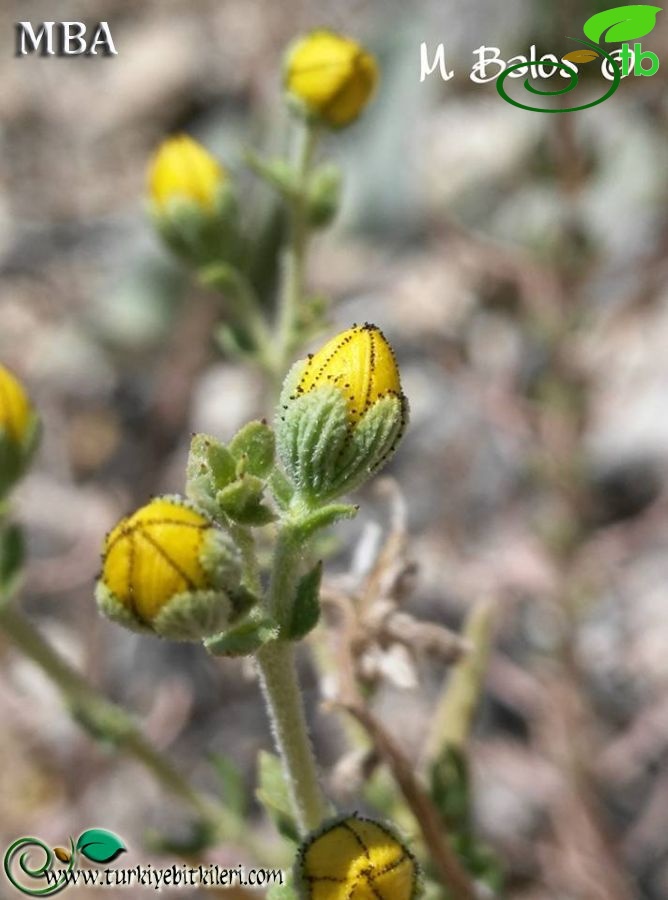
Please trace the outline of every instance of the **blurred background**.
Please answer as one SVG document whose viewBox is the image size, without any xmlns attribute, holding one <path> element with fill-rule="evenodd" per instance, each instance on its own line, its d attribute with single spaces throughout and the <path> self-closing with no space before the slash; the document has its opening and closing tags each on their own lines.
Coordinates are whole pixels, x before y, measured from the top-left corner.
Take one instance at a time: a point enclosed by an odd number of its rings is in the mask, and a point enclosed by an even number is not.
<svg viewBox="0 0 668 900">
<path fill-rule="evenodd" d="M 221 299 L 200 289 L 161 247 L 145 214 L 145 170 L 154 147 L 165 135 L 186 129 L 237 171 L 244 144 L 273 153 L 285 146 L 288 118 L 280 96 L 282 51 L 295 35 L 317 25 L 331 26 L 365 41 L 379 57 L 383 77 L 375 103 L 355 127 L 327 137 L 321 151 L 340 162 L 345 174 L 344 206 L 333 230 L 316 239 L 308 270 L 312 288 L 333 298 L 329 335 L 357 320 L 380 324 L 396 350 L 412 412 L 411 428 L 389 470 L 405 499 L 411 585 L 404 605 L 415 615 L 457 628 L 473 602 L 487 596 L 498 610 L 497 634 L 472 752 L 478 829 L 504 861 L 508 898 L 582 900 L 668 897 L 668 496 L 668 180 L 666 168 L 668 32 L 662 19 L 642 44 L 663 59 L 658 75 L 625 79 L 613 98 L 587 111 L 558 116 L 524 112 L 500 100 L 494 86 L 469 81 L 475 47 L 499 46 L 503 58 L 530 51 L 565 53 L 598 4 L 544 2 L 341 0 L 337 3 L 254 0 L 68 0 L 57 5 L 59 19 L 109 22 L 119 56 L 63 59 L 12 56 L 13 22 L 55 18 L 53 3 L 6 0 L 0 13 L 0 314 L 0 359 L 24 380 L 44 420 L 44 439 L 35 467 L 15 496 L 15 512 L 28 534 L 30 559 L 20 604 L 36 625 L 105 694 L 134 712 L 147 733 L 201 788 L 217 790 L 206 754 L 221 750 L 239 766 L 252 797 L 256 753 L 272 744 L 256 685 L 243 666 L 209 658 L 199 649 L 130 635 L 98 617 L 92 596 L 104 534 L 118 518 L 155 493 L 181 490 L 190 433 L 202 430 L 226 439 L 246 420 L 266 412 L 267 394 L 256 374 L 223 357 L 211 335 L 226 313 Z M 56 844 L 92 825 L 113 829 L 131 846 L 128 864 L 153 860 L 141 846 L 148 828 L 179 835 L 185 815 L 135 764 L 95 743 L 69 716 L 52 684 L 0 637 L 0 845 L 30 833 Z M 374 704 L 410 756 L 417 756 L 448 670 L 433 660 L 395 655 L 388 658 Z M 342 584 L 352 584 L 389 520 L 387 496 L 368 488 L 359 520 L 339 528 L 329 567 Z M 314 669 L 304 660 L 304 677 L 318 752 L 335 795 L 346 744 L 339 715 L 324 710 Z M 454 80 L 419 82 L 419 45 L 443 41 Z M 578 98 L 602 94 L 597 66 L 585 70 Z M 208 851 L 210 861 L 254 862 L 236 847 Z M 254 829 L 270 841 L 273 830 L 250 803 Z M 260 202 L 250 186 L 241 205 Z"/>
</svg>

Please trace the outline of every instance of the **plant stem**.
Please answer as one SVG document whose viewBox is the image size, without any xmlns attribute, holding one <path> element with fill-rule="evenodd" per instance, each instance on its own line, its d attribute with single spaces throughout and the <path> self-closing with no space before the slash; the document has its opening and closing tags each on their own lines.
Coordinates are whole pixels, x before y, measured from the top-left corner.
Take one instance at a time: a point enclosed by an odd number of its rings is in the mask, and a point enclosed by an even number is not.
<svg viewBox="0 0 668 900">
<path fill-rule="evenodd" d="M 467 619 L 463 635 L 470 648 L 457 663 L 450 673 L 447 684 L 434 715 L 430 738 L 427 743 L 427 756 L 434 760 L 446 746 L 455 747 L 465 754 L 474 716 L 484 689 L 484 681 L 493 634 L 495 614 L 493 606 L 488 601 L 482 601 L 474 606 Z"/>
<path fill-rule="evenodd" d="M 257 658 L 262 685 L 274 736 L 282 761 L 300 831 L 306 833 L 316 828 L 329 814 L 329 808 L 319 784 L 316 764 L 306 722 L 302 697 L 297 677 L 293 643 L 280 638 L 259 649 Z M 298 526 L 292 523 L 284 523 L 280 529 L 274 551 L 273 567 L 266 603 L 267 611 L 279 625 L 282 632 L 286 629 L 296 594 L 299 564 L 304 552 L 304 539 L 300 538 Z"/>
<path fill-rule="evenodd" d="M 5 602 L 0 609 L 0 628 L 20 651 L 42 669 L 57 686 L 74 715 L 93 735 L 116 745 L 142 763 L 162 786 L 192 808 L 202 820 L 222 833 L 232 823 L 224 809 L 216 807 L 201 796 L 158 750 L 152 746 L 123 709 L 104 698 L 45 640 L 29 621 Z"/>
<path fill-rule="evenodd" d="M 448 888 L 456 900 L 476 900 L 476 888 L 471 877 L 455 852 L 434 803 L 416 776 L 414 764 L 406 757 L 393 738 L 364 704 L 357 702 L 343 702 L 343 706 L 366 730 L 376 750 L 388 765 L 399 788 L 419 827 L 435 868 L 439 875 L 443 886 Z"/>
<path fill-rule="evenodd" d="M 255 541 L 251 528 L 229 523 L 228 527 L 241 553 L 243 575 L 242 584 L 258 597 L 262 594 L 262 590 L 260 569 L 255 550 Z"/>
<path fill-rule="evenodd" d="M 256 657 L 275 742 L 280 753 L 289 790 L 300 832 L 305 834 L 315 829 L 330 813 L 327 802 L 320 788 L 315 760 L 305 718 L 302 697 L 297 677 L 293 644 L 278 639 L 262 647 Z"/>
<path fill-rule="evenodd" d="M 307 189 L 309 172 L 318 138 L 318 129 L 312 122 L 301 122 L 295 154 L 295 172 L 296 176 L 295 195 L 290 204 L 290 238 L 285 257 L 282 293 L 280 303 L 278 327 L 278 349 L 276 361 L 276 376 L 281 379 L 289 362 L 300 305 L 303 298 L 303 289 L 305 260 L 309 232 L 307 218 Z"/>
<path fill-rule="evenodd" d="M 234 295 L 235 303 L 232 313 L 247 331 L 255 346 L 258 364 L 266 370 L 273 371 L 273 357 L 272 352 L 273 338 L 261 309 L 255 291 L 246 276 L 231 265 L 221 263 L 210 265 L 199 271 L 199 279 L 204 286 L 226 293 Z"/>
</svg>

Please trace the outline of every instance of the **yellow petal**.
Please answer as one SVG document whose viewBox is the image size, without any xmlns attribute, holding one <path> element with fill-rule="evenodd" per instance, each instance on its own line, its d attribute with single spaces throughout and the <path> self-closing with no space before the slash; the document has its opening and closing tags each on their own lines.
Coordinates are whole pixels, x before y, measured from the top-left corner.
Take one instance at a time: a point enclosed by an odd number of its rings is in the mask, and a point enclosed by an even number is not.
<svg viewBox="0 0 668 900">
<path fill-rule="evenodd" d="M 347 124 L 358 116 L 368 101 L 376 85 L 378 78 L 377 64 L 373 56 L 354 40 L 329 31 L 319 30 L 308 35 L 297 42 L 288 53 L 286 71 L 286 87 L 289 92 L 303 101 L 310 110 L 332 125 L 339 126 Z"/>
<path fill-rule="evenodd" d="M 0 365 L 0 427 L 15 443 L 20 443 L 25 438 L 32 414 L 32 407 L 23 387 L 8 369 Z"/>
<path fill-rule="evenodd" d="M 187 591 L 206 589 L 210 586 L 209 578 L 200 561 L 203 540 L 213 527 L 210 521 L 196 511 L 174 499 L 157 498 L 118 524 L 107 537 L 105 548 L 102 581 L 121 603 L 146 622 L 150 622 L 165 604 L 176 595 Z"/>
<path fill-rule="evenodd" d="M 189 200 L 210 211 L 213 207 L 220 187 L 227 178 L 227 173 L 214 157 L 200 144 L 186 135 L 179 135 L 163 142 L 158 149 L 149 166 L 149 190 L 153 201 L 159 209 L 163 210 L 172 199 L 182 199 Z"/>
<path fill-rule="evenodd" d="M 305 393 L 323 385 L 331 385 L 340 389 L 345 396 L 350 421 L 355 425 L 367 410 L 379 399 L 388 395 L 402 396 L 399 372 L 391 347 L 378 327 L 368 323 L 343 332 L 329 341 L 316 353 L 309 356 L 296 390 L 298 394 Z"/>
<path fill-rule="evenodd" d="M 380 897 L 396 900 L 410 900 L 415 896 L 417 880 L 417 867 L 414 857 L 397 837 L 387 827 L 368 819 L 352 816 L 334 823 L 309 842 L 302 853 L 300 862 L 302 883 L 306 886 L 308 900 L 376 900 Z"/>
</svg>

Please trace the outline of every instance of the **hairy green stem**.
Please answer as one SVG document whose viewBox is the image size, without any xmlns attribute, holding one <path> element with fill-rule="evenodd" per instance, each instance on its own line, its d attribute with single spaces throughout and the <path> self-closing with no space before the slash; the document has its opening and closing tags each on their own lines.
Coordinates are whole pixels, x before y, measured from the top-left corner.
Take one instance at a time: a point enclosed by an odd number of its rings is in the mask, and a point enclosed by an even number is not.
<svg viewBox="0 0 668 900">
<path fill-rule="evenodd" d="M 261 596 L 262 591 L 260 567 L 256 556 L 254 535 L 249 527 L 229 523 L 228 527 L 241 553 L 243 577 L 241 583 L 257 597 Z"/>
<path fill-rule="evenodd" d="M 330 813 L 329 807 L 320 787 L 315 760 L 306 722 L 302 697 L 297 678 L 293 643 L 278 640 L 270 643 L 261 648 L 256 657 L 275 741 L 280 754 L 292 802 L 300 832 L 305 834 L 317 828 Z"/>
<path fill-rule="evenodd" d="M 43 670 L 60 691 L 75 717 L 95 736 L 116 745 L 142 763 L 162 786 L 193 809 L 202 820 L 221 834 L 233 825 L 225 810 L 210 803 L 195 790 L 160 752 L 145 738 L 125 711 L 102 696 L 46 641 L 27 619 L 5 602 L 0 609 L 0 628 L 21 652 Z"/>
<path fill-rule="evenodd" d="M 435 759 L 445 746 L 454 747 L 465 753 L 475 714 L 482 695 L 495 622 L 495 609 L 489 601 L 479 601 L 470 612 L 464 628 L 463 636 L 470 649 L 464 654 L 451 671 L 447 684 L 434 715 L 430 737 L 427 743 L 427 753 L 430 759 Z"/>
<path fill-rule="evenodd" d="M 318 130 L 312 122 L 303 122 L 299 133 L 295 156 L 295 173 L 296 177 L 295 194 L 290 203 L 290 238 L 285 257 L 284 266 L 283 286 L 280 302 L 278 329 L 278 350 L 276 358 L 277 377 L 281 378 L 289 363 L 300 306 L 303 299 L 303 289 L 305 260 L 308 243 L 307 198 L 309 172 L 317 142 Z"/>
<path fill-rule="evenodd" d="M 256 657 L 273 733 L 281 758 L 299 828 L 303 834 L 314 829 L 329 815 L 329 807 L 319 784 L 317 768 L 306 721 L 302 696 L 297 677 L 294 646 L 291 642 L 280 638 L 259 649 Z M 299 573 L 299 564 L 304 552 L 304 541 L 297 524 L 286 522 L 280 528 L 274 552 L 273 565 L 266 603 L 267 610 L 283 632 L 288 624 L 296 593 Z"/>
</svg>

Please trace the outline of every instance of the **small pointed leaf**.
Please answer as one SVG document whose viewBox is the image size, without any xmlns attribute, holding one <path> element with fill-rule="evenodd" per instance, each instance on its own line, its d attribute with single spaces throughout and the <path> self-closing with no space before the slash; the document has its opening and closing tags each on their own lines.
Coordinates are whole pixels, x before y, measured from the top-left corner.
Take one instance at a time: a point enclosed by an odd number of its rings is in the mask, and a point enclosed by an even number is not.
<svg viewBox="0 0 668 900">
<path fill-rule="evenodd" d="M 320 560 L 313 569 L 300 579 L 298 586 L 291 619 L 287 635 L 291 640 L 298 640 L 303 638 L 317 625 L 320 615 L 319 593 L 322 571 L 322 564 Z"/>
<path fill-rule="evenodd" d="M 0 598 L 11 596 L 21 573 L 24 559 L 24 542 L 22 533 L 18 526 L 9 524 L 6 528 L 0 530 Z"/>
<path fill-rule="evenodd" d="M 281 834 L 290 840 L 299 842 L 299 832 L 295 822 L 290 798 L 281 763 L 277 756 L 261 750 L 258 756 L 258 788 L 256 792 L 257 799 L 265 808 Z"/>
<path fill-rule="evenodd" d="M 246 525 L 262 526 L 274 521 L 276 517 L 272 510 L 262 502 L 264 487 L 264 481 L 252 475 L 245 475 L 228 485 L 216 495 L 217 502 L 222 510 L 234 521 Z"/>
<path fill-rule="evenodd" d="M 304 520 L 300 523 L 300 527 L 304 536 L 310 536 L 316 531 L 330 526 L 343 519 L 354 518 L 358 511 L 358 506 L 349 504 L 328 504 L 312 513 Z"/>
<path fill-rule="evenodd" d="M 259 421 L 253 421 L 244 426 L 235 436 L 230 443 L 229 451 L 237 462 L 243 461 L 244 465 L 243 471 L 258 477 L 266 477 L 273 467 L 275 450 L 275 442 L 273 430 L 266 423 Z"/>
<path fill-rule="evenodd" d="M 269 617 L 255 618 L 249 618 L 235 626 L 205 640 L 204 645 L 208 652 L 216 656 L 228 656 L 232 657 L 249 655 L 277 636 L 278 630 L 276 624 Z"/>
</svg>

